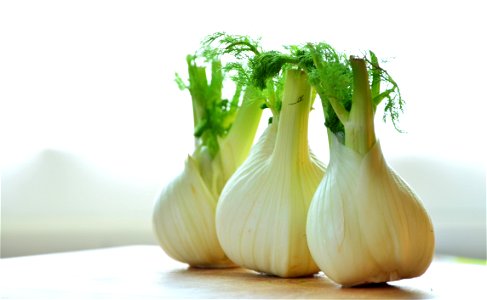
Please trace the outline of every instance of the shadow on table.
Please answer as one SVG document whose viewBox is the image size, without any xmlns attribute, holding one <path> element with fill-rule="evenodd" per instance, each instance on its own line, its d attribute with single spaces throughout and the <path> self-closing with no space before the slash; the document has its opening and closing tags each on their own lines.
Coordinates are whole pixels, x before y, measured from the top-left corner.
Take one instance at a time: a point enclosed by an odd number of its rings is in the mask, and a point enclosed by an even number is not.
<svg viewBox="0 0 487 300">
<path fill-rule="evenodd" d="M 387 284 L 370 285 L 351 288 L 343 288 L 333 283 L 321 273 L 309 277 L 295 278 L 282 278 L 258 273 L 240 268 L 218 269 L 207 269 L 187 268 L 161 274 L 160 283 L 170 285 L 174 288 L 181 289 L 181 293 L 188 297 L 209 298 L 328 298 L 346 299 L 353 298 L 398 299 L 421 299 L 432 298 L 433 294 L 414 288 L 400 287 Z"/>
</svg>

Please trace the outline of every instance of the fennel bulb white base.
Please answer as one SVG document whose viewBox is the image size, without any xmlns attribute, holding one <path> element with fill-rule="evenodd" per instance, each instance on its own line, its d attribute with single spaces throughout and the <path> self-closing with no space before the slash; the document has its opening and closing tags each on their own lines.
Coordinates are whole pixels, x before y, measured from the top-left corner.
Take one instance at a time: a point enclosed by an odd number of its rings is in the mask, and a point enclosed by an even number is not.
<svg viewBox="0 0 487 300">
<path fill-rule="evenodd" d="M 215 211 L 218 197 L 211 193 L 201 176 L 196 161 L 189 155 L 185 164 L 184 171 L 171 182 L 160 194 L 156 202 L 153 215 L 154 231 L 163 250 L 171 257 L 194 267 L 213 268 L 231 267 L 235 266 L 225 255 L 217 239 L 215 227 Z"/>
<path fill-rule="evenodd" d="M 217 210 L 217 231 L 220 242 L 225 252 L 232 261 L 243 267 L 267 274 L 283 277 L 295 277 L 311 275 L 319 271 L 308 250 L 305 233 L 306 227 L 306 215 L 313 193 L 323 174 L 323 169 L 314 165 L 304 168 L 298 172 L 292 172 L 286 167 L 284 162 L 271 167 L 268 156 L 263 155 L 264 151 L 252 151 L 248 159 L 228 182 L 221 195 Z M 272 153 L 272 147 L 269 142 L 275 132 L 275 126 L 270 125 L 260 142 L 256 146 Z"/>
<path fill-rule="evenodd" d="M 378 141 L 364 156 L 343 145 L 333 136 L 331 140 L 331 156 L 326 175 L 314 195 L 309 211 L 307 225 L 307 239 L 313 258 L 320 268 L 330 279 L 344 286 L 351 286 L 369 283 L 377 283 L 419 276 L 425 272 L 432 260 L 434 249 L 434 235 L 431 220 L 418 198 L 403 180 L 386 164 Z"/>
</svg>

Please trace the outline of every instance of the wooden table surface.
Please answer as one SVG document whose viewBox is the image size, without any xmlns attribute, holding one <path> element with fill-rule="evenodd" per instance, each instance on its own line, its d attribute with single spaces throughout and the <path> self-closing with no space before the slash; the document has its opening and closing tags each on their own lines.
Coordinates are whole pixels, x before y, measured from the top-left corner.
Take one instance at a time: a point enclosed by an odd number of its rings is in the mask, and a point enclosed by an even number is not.
<svg viewBox="0 0 487 300">
<path fill-rule="evenodd" d="M 122 247 L 4 259 L 0 260 L 0 291 L 1 299 L 151 299 L 178 298 L 294 298 L 361 299 L 367 298 L 408 299 L 442 298 L 447 299 L 487 299 L 487 265 L 463 263 L 450 257 L 442 257 L 436 258 L 426 273 L 419 278 L 403 280 L 380 286 L 353 288 L 341 288 L 319 274 L 313 277 L 294 279 L 283 279 L 263 275 L 240 268 L 216 270 L 193 269 L 166 256 L 158 246 L 131 246 Z"/>
</svg>

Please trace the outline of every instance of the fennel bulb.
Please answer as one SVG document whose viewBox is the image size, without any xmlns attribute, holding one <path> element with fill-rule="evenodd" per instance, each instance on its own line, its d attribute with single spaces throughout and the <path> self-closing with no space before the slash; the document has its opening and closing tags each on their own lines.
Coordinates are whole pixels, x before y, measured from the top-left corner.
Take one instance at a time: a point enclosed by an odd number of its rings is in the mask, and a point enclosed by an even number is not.
<svg viewBox="0 0 487 300">
<path fill-rule="evenodd" d="M 223 190 L 217 205 L 216 220 L 217 236 L 226 255 L 238 265 L 257 271 L 282 277 L 294 277 L 310 275 L 319 271 L 308 250 L 305 233 L 307 212 L 312 197 L 324 173 L 324 167 L 310 152 L 308 144 L 308 119 L 312 101 L 311 90 L 306 74 L 297 70 L 289 70 L 286 77 L 280 113 L 268 127 L 252 150 L 248 158 L 229 180 Z"/>
<path fill-rule="evenodd" d="M 418 198 L 407 184 L 387 165 L 374 132 L 374 115 L 378 102 L 386 98 L 390 101 L 398 100 L 389 95 L 397 86 L 391 78 L 379 68 L 375 55 L 371 53 L 372 66 L 368 71 L 365 59 L 351 57 L 349 62 L 353 93 L 351 99 L 351 107 L 348 111 L 331 87 L 336 79 L 333 70 L 317 69 L 322 80 L 328 82 L 321 85 L 322 90 L 318 90 L 324 103 L 324 108 L 334 112 L 343 126 L 335 132 L 329 127 L 330 159 L 326 175 L 320 184 L 312 200 L 307 221 L 307 241 L 314 260 L 325 274 L 335 282 L 344 286 L 351 286 L 369 283 L 377 283 L 419 276 L 425 272 L 432 260 L 434 249 L 434 236 L 432 223 L 426 211 Z M 380 93 L 379 83 L 384 77 L 394 86 L 384 93 Z M 331 64 L 321 60 L 321 67 L 336 68 Z M 372 74 L 372 90 L 369 84 L 368 73 Z"/>
<path fill-rule="evenodd" d="M 367 283 L 376 283 L 414 277 L 423 274 L 431 262 L 434 246 L 433 228 L 430 219 L 417 197 L 404 181 L 387 165 L 378 142 L 365 154 L 360 154 L 341 144 L 334 137 L 330 147 L 330 160 L 325 177 L 319 186 L 313 198 L 308 215 L 307 226 L 308 245 L 316 262 L 328 277 L 341 285 L 350 286 Z"/>
<path fill-rule="evenodd" d="M 171 257 L 192 266 L 213 268 L 235 266 L 226 256 L 217 239 L 215 225 L 215 211 L 218 198 L 225 183 L 247 156 L 253 143 L 262 112 L 261 106 L 262 102 L 259 93 L 253 92 L 252 87 L 246 87 L 242 101 L 240 95 L 244 87 L 237 84 L 235 95 L 230 103 L 222 98 L 224 74 L 221 62 L 217 59 L 211 60 L 211 82 L 206 81 L 206 68 L 196 65 L 196 56 L 188 56 L 189 87 L 178 78 L 180 86 L 190 91 L 192 97 L 196 147 L 194 153 L 188 156 L 182 173 L 176 177 L 163 189 L 157 198 L 153 214 L 153 227 L 162 249 Z"/>
<path fill-rule="evenodd" d="M 168 255 L 177 260 L 196 267 L 222 267 L 231 266 L 232 262 L 228 259 L 219 245 L 216 235 L 214 219 L 217 200 L 217 195 L 212 193 L 200 174 L 197 163 L 192 157 L 188 155 L 183 172 L 179 175 L 162 190 L 155 206 L 153 220 L 155 229 L 160 244 Z"/>
</svg>

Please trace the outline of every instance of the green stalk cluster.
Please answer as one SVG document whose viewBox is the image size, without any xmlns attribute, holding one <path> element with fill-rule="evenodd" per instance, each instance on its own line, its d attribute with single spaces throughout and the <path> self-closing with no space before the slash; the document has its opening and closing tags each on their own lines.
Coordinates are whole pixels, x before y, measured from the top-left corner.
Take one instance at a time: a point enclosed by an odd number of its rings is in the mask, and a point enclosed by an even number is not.
<svg viewBox="0 0 487 300">
<path fill-rule="evenodd" d="M 264 86 L 268 80 L 288 68 L 295 68 L 303 70 L 308 74 L 310 83 L 320 97 L 323 107 L 326 127 L 345 144 L 353 149 L 359 149 L 364 143 L 369 145 L 364 148 L 370 148 L 375 137 L 373 122 L 376 108 L 385 99 L 384 121 L 389 117 L 398 131 L 397 123 L 399 115 L 403 110 L 404 103 L 397 84 L 387 72 L 380 67 L 377 56 L 371 51 L 363 57 L 349 56 L 338 52 L 329 45 L 325 43 L 310 44 L 302 46 L 287 46 L 287 53 L 272 51 L 262 53 L 253 59 L 252 75 L 258 86 Z M 381 91 L 381 86 L 387 85 L 385 89 Z M 370 141 L 355 141 L 365 139 Z"/>
</svg>

